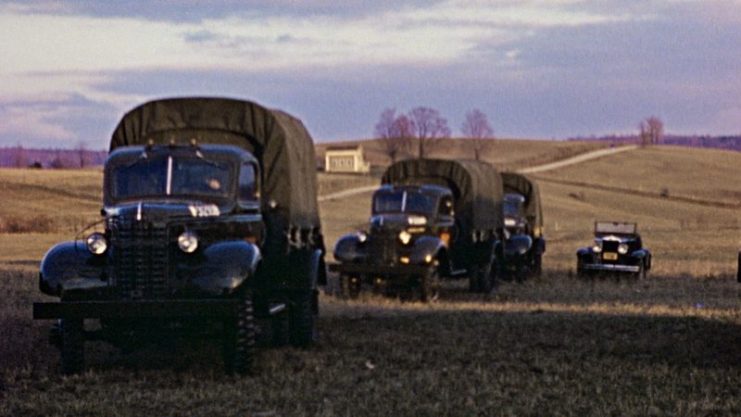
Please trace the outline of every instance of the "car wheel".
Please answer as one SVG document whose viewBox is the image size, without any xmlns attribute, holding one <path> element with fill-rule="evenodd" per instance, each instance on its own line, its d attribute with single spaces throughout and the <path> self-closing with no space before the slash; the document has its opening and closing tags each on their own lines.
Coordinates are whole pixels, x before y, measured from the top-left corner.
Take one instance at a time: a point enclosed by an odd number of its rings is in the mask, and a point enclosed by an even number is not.
<svg viewBox="0 0 741 417">
<path fill-rule="evenodd" d="M 276 347 L 282 347 L 289 344 L 290 336 L 289 318 L 286 310 L 274 316 L 271 320 L 271 333 L 272 345 Z"/>
<path fill-rule="evenodd" d="M 469 292 L 476 293 L 480 292 L 480 286 L 477 269 L 475 267 L 470 270 L 468 275 L 469 277 Z"/>
<path fill-rule="evenodd" d="M 423 276 L 420 283 L 421 287 L 420 300 L 423 302 L 427 302 L 436 301 L 439 297 L 440 288 L 441 284 L 440 279 L 439 272 L 437 268 L 433 268 L 424 276 Z"/>
<path fill-rule="evenodd" d="M 236 316 L 225 323 L 224 348 L 224 360 L 226 372 L 230 374 L 246 375 L 252 372 L 254 363 L 256 336 L 253 301 L 250 291 L 243 291 L 239 297 Z"/>
<path fill-rule="evenodd" d="M 340 278 L 341 294 L 342 298 L 356 299 L 359 298 L 360 293 L 361 289 L 361 281 L 360 277 L 352 277 L 348 275 L 343 274 Z"/>
<path fill-rule="evenodd" d="M 586 278 L 586 273 L 583 267 L 583 261 L 578 257 L 577 256 L 576 274 L 577 278 Z"/>
<path fill-rule="evenodd" d="M 71 319 L 62 319 L 61 326 L 61 360 L 62 374 L 69 375 L 80 373 L 84 367 L 84 344 L 85 340 L 84 329 L 84 319 Z"/>
<path fill-rule="evenodd" d="M 307 347 L 316 342 L 317 334 L 315 308 L 316 299 L 314 290 L 304 290 L 293 293 L 289 313 L 289 322 L 290 344 L 296 347 Z"/>
</svg>

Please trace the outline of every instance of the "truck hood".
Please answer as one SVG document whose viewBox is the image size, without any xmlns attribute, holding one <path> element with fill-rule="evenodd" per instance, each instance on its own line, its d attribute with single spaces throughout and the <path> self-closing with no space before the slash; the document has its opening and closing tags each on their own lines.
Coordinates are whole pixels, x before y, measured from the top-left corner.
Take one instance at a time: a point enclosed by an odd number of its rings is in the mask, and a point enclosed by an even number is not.
<svg viewBox="0 0 741 417">
<path fill-rule="evenodd" d="M 226 205 L 219 206 L 215 204 L 198 201 L 139 201 L 120 204 L 110 207 L 104 208 L 106 216 L 119 216 L 136 219 L 142 221 L 146 220 L 151 221 L 162 220 L 175 217 L 191 217 L 196 218 L 215 217 L 231 210 L 232 206 Z"/>
</svg>

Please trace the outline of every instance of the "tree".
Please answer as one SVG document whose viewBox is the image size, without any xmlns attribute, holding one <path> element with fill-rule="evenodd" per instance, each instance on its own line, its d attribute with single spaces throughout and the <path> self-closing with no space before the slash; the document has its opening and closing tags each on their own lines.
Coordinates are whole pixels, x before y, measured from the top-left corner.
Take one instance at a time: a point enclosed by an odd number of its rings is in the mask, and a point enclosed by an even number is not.
<svg viewBox="0 0 741 417">
<path fill-rule="evenodd" d="M 375 127 L 375 133 L 376 137 L 381 139 L 384 145 L 384 153 L 388 156 L 392 163 L 396 162 L 398 155 L 409 147 L 409 139 L 411 136 L 411 125 L 407 116 L 403 115 L 396 116 L 396 109 L 386 108 L 381 114 L 378 122 Z"/>
<path fill-rule="evenodd" d="M 449 138 L 452 132 L 447 125 L 447 120 L 441 116 L 437 110 L 427 107 L 417 107 L 409 112 L 408 117 L 411 123 L 411 130 L 417 140 L 418 148 L 418 157 L 423 158 L 427 156 L 435 146 L 439 144 L 439 140 L 445 138 Z"/>
<path fill-rule="evenodd" d="M 87 157 L 88 152 L 87 147 L 85 141 L 79 141 L 76 146 L 75 151 L 79 164 L 79 168 L 84 168 L 87 164 Z"/>
<path fill-rule="evenodd" d="M 24 147 L 19 143 L 18 143 L 16 147 L 11 150 L 11 155 L 12 165 L 17 168 L 24 168 L 28 166 L 28 156 L 26 151 Z"/>
<path fill-rule="evenodd" d="M 664 126 L 662 120 L 655 116 L 652 116 L 644 120 L 639 123 L 639 137 L 641 145 L 645 146 L 660 143 L 664 132 Z"/>
<path fill-rule="evenodd" d="M 489 124 L 487 116 L 478 109 L 474 109 L 466 113 L 466 118 L 462 126 L 462 133 L 467 137 L 471 139 L 469 143 L 474 155 L 475 160 L 479 160 L 482 151 L 486 145 L 486 139 L 493 137 L 493 130 Z"/>
</svg>

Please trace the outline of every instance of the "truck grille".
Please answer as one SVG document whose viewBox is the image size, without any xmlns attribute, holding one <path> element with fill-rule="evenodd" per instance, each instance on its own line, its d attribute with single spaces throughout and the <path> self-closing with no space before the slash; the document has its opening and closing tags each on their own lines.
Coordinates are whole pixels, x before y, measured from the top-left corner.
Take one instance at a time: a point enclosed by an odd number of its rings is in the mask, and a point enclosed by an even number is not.
<svg viewBox="0 0 741 417">
<path fill-rule="evenodd" d="M 109 226 L 111 231 L 112 257 L 112 273 L 118 294 L 125 299 L 153 299 L 165 297 L 168 293 L 168 235 L 166 225 L 143 221 L 138 221 L 118 218 L 111 220 Z"/>
<path fill-rule="evenodd" d="M 391 264 L 395 263 L 397 256 L 396 234 L 382 234 L 374 234 L 369 240 L 369 261 L 372 263 L 387 264 Z"/>
</svg>

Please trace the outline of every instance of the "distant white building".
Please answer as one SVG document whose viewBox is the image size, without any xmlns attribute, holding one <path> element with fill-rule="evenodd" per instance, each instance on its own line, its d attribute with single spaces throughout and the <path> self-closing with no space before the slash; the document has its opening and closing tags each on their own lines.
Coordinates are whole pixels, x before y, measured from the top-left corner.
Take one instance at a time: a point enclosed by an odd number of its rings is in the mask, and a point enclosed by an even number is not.
<svg viewBox="0 0 741 417">
<path fill-rule="evenodd" d="M 328 147 L 325 153 L 325 172 L 331 172 L 358 173 L 368 173 L 370 170 L 370 164 L 364 160 L 362 144 L 353 146 L 333 146 Z"/>
</svg>

